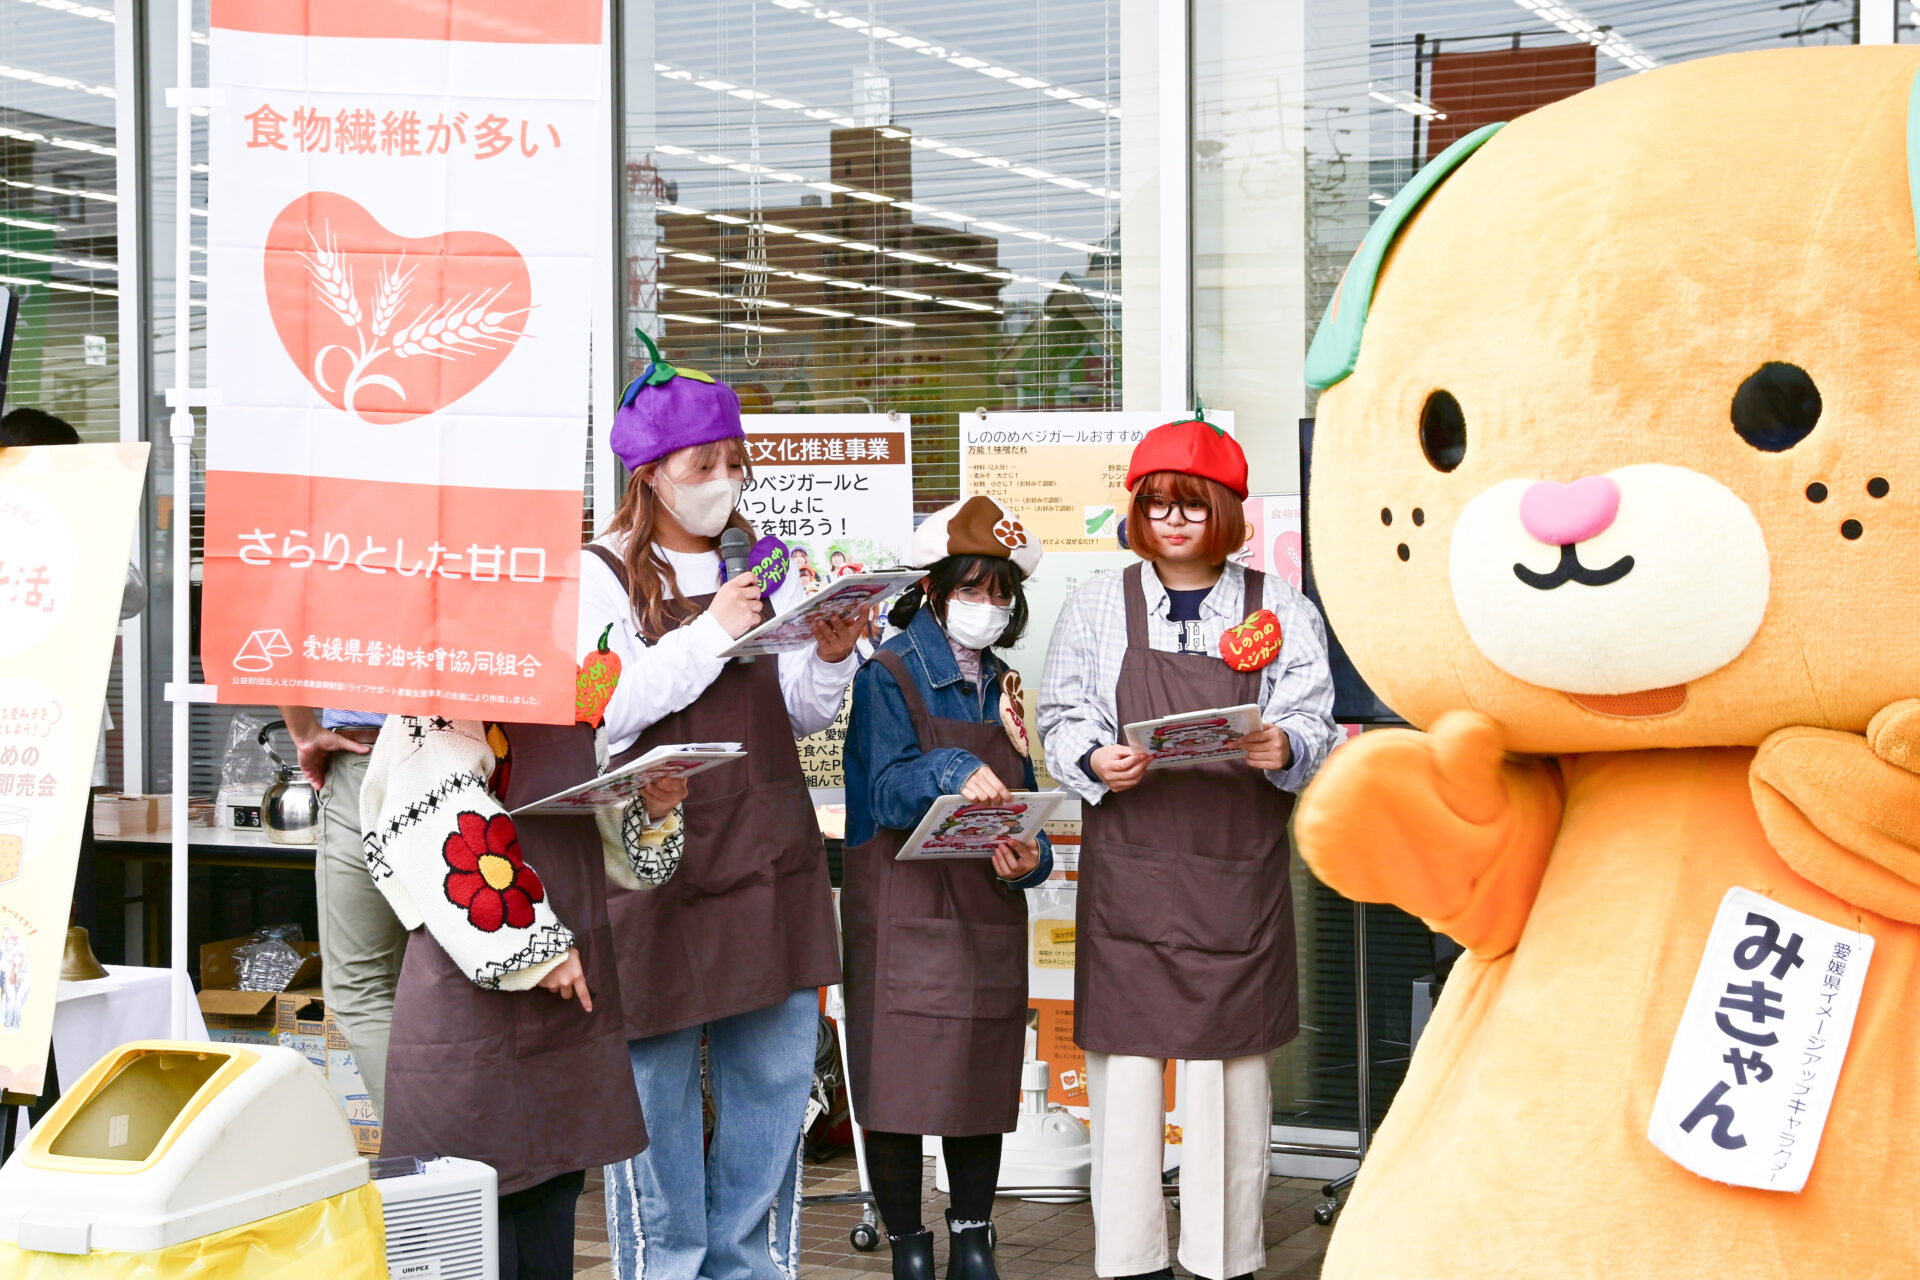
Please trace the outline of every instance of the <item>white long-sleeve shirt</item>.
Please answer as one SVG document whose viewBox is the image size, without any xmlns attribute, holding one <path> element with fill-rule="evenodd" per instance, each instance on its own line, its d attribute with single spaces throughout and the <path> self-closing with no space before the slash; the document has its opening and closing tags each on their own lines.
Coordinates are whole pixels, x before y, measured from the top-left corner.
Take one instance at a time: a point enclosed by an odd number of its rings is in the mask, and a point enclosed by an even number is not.
<svg viewBox="0 0 1920 1280">
<path fill-rule="evenodd" d="M 1123 571 L 1115 570 L 1090 579 L 1067 600 L 1053 633 L 1037 704 L 1037 720 L 1049 773 L 1088 803 L 1097 804 L 1109 793 L 1105 783 L 1079 766 L 1087 751 L 1122 741 L 1115 693 L 1128 646 Z M 1324 624 L 1313 604 L 1280 578 L 1265 575 L 1262 602 L 1281 622 L 1283 642 L 1280 655 L 1260 672 L 1262 723 L 1279 726 L 1291 739 L 1294 757 L 1287 768 L 1265 774 L 1277 788 L 1297 792 L 1307 784 L 1337 740 L 1340 732 L 1332 717 L 1333 690 Z M 1245 570 L 1230 561 L 1200 609 L 1205 651 L 1214 653 L 1224 632 L 1245 619 Z M 1151 562 L 1141 572 L 1149 646 L 1156 651 L 1179 652 L 1180 625 L 1170 621 L 1170 599 Z"/>
<path fill-rule="evenodd" d="M 606 710 L 607 746 L 610 755 L 626 750 L 646 728 L 695 701 L 720 674 L 728 661 L 718 656 L 735 641 L 710 614 L 702 612 L 686 625 L 664 634 L 656 645 L 644 644 L 635 625 L 634 610 L 611 569 L 595 555 L 582 555 L 578 644 L 578 659 L 597 648 L 600 634 L 613 622 L 609 646 L 622 659 L 621 677 Z M 777 655 L 780 682 L 792 729 L 798 737 L 817 732 L 832 724 L 860 660 L 855 653 L 838 663 L 825 662 L 812 646 Z M 692 597 L 715 592 L 722 583 L 723 565 L 718 552 L 684 553 L 661 548 L 683 594 Z M 776 613 L 791 607 L 805 596 L 797 574 L 790 573 L 770 597 Z M 624 554 L 626 535 L 620 532 L 595 540 L 618 557 Z"/>
</svg>

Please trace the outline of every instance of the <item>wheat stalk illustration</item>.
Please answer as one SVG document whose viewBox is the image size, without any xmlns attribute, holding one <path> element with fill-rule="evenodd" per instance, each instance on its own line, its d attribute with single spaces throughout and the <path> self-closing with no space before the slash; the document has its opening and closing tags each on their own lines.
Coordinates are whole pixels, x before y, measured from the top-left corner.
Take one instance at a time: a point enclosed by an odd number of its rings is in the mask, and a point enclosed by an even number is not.
<svg viewBox="0 0 1920 1280">
<path fill-rule="evenodd" d="M 406 260 L 403 252 L 399 262 L 390 270 L 383 258 L 373 316 L 372 333 L 376 338 L 384 336 L 391 327 L 404 300 L 417 267 L 400 270 Z"/>
<path fill-rule="evenodd" d="M 355 398 L 362 387 L 386 387 L 403 402 L 407 399 L 404 387 L 394 377 L 368 371 L 381 356 L 453 360 L 513 345 L 523 334 L 506 323 L 529 312 L 531 307 L 503 311 L 498 305 L 510 286 L 501 285 L 420 309 L 410 322 L 397 322 L 407 301 L 418 266 L 406 266 L 404 251 L 392 265 L 382 258 L 369 326 L 360 305 L 346 255 L 342 253 L 329 223 L 318 238 L 307 228 L 312 252 L 298 255 L 306 265 L 321 303 L 352 329 L 357 349 L 342 343 L 327 344 L 313 356 L 313 381 L 324 393 L 336 390 L 326 377 L 325 366 L 334 350 L 344 353 L 351 364 L 340 390 L 343 407 L 361 417 Z"/>
<path fill-rule="evenodd" d="M 340 253 L 329 223 L 325 226 L 326 242 L 324 246 L 314 237 L 310 226 L 307 234 L 315 252 L 299 255 L 307 266 L 322 300 L 349 326 L 357 328 L 361 321 L 361 313 L 350 274 L 347 270 L 344 255 Z"/>
<path fill-rule="evenodd" d="M 504 311 L 491 309 L 505 292 L 505 285 L 474 295 L 465 295 L 458 302 L 446 303 L 416 316 L 414 322 L 396 333 L 393 350 L 396 357 L 404 359 L 425 356 L 447 359 L 490 349 L 517 339 L 521 335 L 503 325 L 506 320 L 526 313 L 527 309 Z"/>
</svg>

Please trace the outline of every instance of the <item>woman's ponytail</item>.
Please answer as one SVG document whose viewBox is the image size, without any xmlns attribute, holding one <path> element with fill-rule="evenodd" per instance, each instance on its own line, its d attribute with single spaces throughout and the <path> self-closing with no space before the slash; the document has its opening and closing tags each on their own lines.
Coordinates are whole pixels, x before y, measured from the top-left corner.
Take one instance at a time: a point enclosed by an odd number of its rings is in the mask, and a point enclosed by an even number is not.
<svg viewBox="0 0 1920 1280">
<path fill-rule="evenodd" d="M 887 621 L 895 630 L 906 630 L 926 600 L 926 595 L 921 582 L 916 582 L 898 597 L 887 613 Z"/>
</svg>

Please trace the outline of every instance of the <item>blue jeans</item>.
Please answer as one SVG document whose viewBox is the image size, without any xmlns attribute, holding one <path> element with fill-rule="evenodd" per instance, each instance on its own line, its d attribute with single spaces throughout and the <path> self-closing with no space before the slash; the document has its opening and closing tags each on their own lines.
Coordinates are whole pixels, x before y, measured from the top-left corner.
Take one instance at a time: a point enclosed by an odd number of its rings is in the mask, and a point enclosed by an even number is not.
<svg viewBox="0 0 1920 1280">
<path fill-rule="evenodd" d="M 797 990 L 781 1004 L 628 1044 L 634 1075 L 651 1142 L 645 1153 L 605 1170 L 608 1231 L 615 1274 L 623 1280 L 789 1280 L 798 1275 L 800 1145 L 817 1044 L 819 1007 L 816 989 Z M 703 1035 L 708 1046 L 708 1071 L 717 1117 L 710 1147 L 704 1147 L 700 1060 Z"/>
</svg>

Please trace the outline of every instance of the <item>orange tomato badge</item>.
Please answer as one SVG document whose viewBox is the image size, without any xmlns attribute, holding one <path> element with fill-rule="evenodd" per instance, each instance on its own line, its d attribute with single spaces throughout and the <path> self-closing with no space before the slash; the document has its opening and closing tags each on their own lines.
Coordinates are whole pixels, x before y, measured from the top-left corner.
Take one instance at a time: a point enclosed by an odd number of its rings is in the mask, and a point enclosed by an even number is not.
<svg viewBox="0 0 1920 1280">
<path fill-rule="evenodd" d="M 1262 669 L 1280 654 L 1283 639 L 1281 627 L 1276 615 L 1270 609 L 1262 609 L 1247 618 L 1244 622 L 1226 631 L 1220 640 L 1219 651 L 1224 661 L 1236 671 L 1248 672 Z"/>
<path fill-rule="evenodd" d="M 619 655 L 610 650 L 609 643 L 612 626 L 611 622 L 598 640 L 597 648 L 580 664 L 576 681 L 576 722 L 583 722 L 598 728 L 603 721 L 605 710 L 619 681 L 622 665 Z"/>
</svg>

